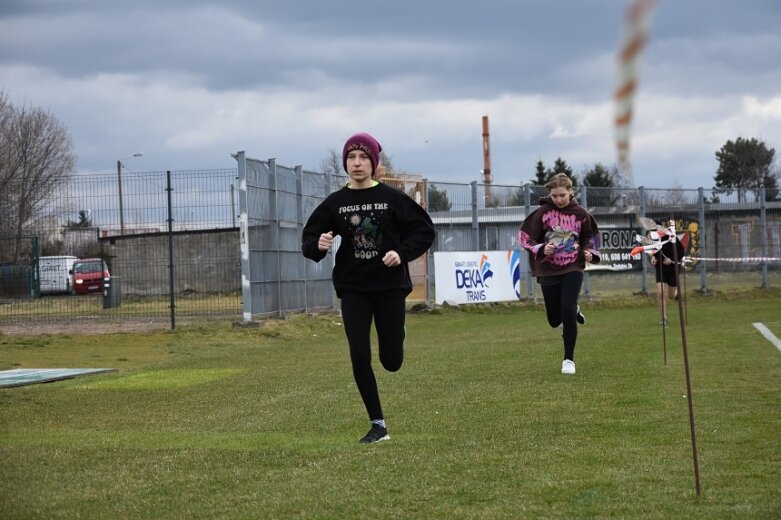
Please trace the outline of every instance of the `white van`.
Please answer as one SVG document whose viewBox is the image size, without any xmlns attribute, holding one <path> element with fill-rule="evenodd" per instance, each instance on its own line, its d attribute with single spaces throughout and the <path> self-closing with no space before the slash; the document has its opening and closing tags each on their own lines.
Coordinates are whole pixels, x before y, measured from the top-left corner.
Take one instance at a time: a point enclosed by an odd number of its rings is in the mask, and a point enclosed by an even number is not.
<svg viewBox="0 0 781 520">
<path fill-rule="evenodd" d="M 39 258 L 40 276 L 40 293 L 43 294 L 71 293 L 73 289 L 72 284 L 72 276 L 70 272 L 74 264 L 78 257 L 74 256 L 50 256 Z"/>
</svg>

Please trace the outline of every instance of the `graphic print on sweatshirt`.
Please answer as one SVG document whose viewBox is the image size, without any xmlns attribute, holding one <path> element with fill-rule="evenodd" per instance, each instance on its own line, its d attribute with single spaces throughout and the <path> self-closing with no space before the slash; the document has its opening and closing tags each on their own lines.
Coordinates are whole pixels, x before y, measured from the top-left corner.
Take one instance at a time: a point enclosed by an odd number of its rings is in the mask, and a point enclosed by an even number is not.
<svg viewBox="0 0 781 520">
<path fill-rule="evenodd" d="M 556 266 L 564 266 L 572 263 L 576 261 L 580 252 L 579 239 L 582 225 L 582 221 L 575 215 L 562 213 L 556 210 L 552 210 L 542 215 L 542 221 L 543 225 L 546 230 L 545 237 L 546 242 L 553 243 L 555 247 L 553 254 L 545 258 L 545 260 Z"/>
<path fill-rule="evenodd" d="M 355 258 L 368 260 L 377 257 L 380 252 L 380 247 L 383 241 L 383 236 L 379 224 L 383 214 L 387 209 L 387 203 L 375 203 L 358 206 L 348 206 L 340 207 L 339 211 L 347 223 Z"/>
</svg>

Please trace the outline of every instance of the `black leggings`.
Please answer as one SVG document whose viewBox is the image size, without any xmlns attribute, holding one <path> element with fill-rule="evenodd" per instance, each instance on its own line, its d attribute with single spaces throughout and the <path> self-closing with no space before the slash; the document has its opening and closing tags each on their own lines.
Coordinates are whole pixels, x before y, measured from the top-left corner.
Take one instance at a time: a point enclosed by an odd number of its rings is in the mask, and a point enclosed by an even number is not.
<svg viewBox="0 0 781 520">
<path fill-rule="evenodd" d="M 376 381 L 371 362 L 370 328 L 374 319 L 378 339 L 379 358 L 383 367 L 391 373 L 399 370 L 403 362 L 404 352 L 403 348 L 405 315 L 405 296 L 401 293 L 372 293 L 346 292 L 341 294 L 341 306 L 343 323 L 348 340 L 354 378 L 370 419 L 375 420 L 384 419 Z"/>
<path fill-rule="evenodd" d="M 577 324 L 576 320 L 578 300 L 583 278 L 583 272 L 577 271 L 560 276 L 540 278 L 542 293 L 543 293 L 548 321 L 551 327 L 558 327 L 561 323 L 563 327 L 564 359 L 574 360 L 574 353 L 577 336 Z"/>
</svg>

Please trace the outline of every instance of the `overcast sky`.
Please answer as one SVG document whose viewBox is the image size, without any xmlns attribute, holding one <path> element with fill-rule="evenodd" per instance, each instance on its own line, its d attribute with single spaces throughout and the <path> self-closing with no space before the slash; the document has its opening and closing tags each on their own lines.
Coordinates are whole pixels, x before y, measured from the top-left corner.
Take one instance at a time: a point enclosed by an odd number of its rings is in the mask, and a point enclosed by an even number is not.
<svg viewBox="0 0 781 520">
<path fill-rule="evenodd" d="M 396 0 L 392 1 L 304 0 L 211 1 L 199 0 L 1 0 L 0 5 L 0 87 L 14 104 L 46 108 L 67 126 L 72 137 L 79 171 L 114 172 L 117 160 L 141 151 L 143 157 L 124 160 L 129 171 L 234 168 L 231 154 L 244 149 L 248 156 L 318 171 L 322 161 L 352 133 L 366 130 L 379 139 L 397 169 L 418 173 L 433 181 L 482 181 L 482 115 L 489 116 L 494 184 L 515 185 L 533 177 L 538 159 L 550 167 L 558 156 L 566 160 L 578 174 L 598 162 L 612 166 L 616 161 L 613 101 L 627 0 Z M 655 188 L 712 186 L 717 164 L 715 153 L 729 138 L 756 137 L 781 152 L 781 3 L 777 0 L 658 0 L 654 9 L 648 44 L 642 55 L 631 135 L 631 155 L 635 184 Z"/>
</svg>

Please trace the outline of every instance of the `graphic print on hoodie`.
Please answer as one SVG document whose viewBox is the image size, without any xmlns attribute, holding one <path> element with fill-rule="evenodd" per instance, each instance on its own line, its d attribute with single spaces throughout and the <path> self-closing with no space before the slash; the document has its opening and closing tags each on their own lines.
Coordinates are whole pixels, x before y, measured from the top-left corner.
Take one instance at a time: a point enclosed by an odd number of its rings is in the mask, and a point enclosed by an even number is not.
<svg viewBox="0 0 781 520">
<path fill-rule="evenodd" d="M 518 236 L 520 245 L 529 252 L 529 263 L 532 274 L 536 277 L 557 276 L 585 268 L 584 249 L 592 254 L 591 263 L 600 263 L 598 225 L 592 215 L 573 198 L 564 208 L 557 207 L 549 196 L 539 199 L 539 207 L 530 213 L 523 221 Z M 547 243 L 554 245 L 554 252 L 549 255 L 543 255 L 543 249 Z"/>
<path fill-rule="evenodd" d="M 580 251 L 579 240 L 582 224 L 582 220 L 576 215 L 563 213 L 554 209 L 545 213 L 542 217 L 543 226 L 548 230 L 545 234 L 545 241 L 554 244 L 554 253 L 543 260 L 557 266 L 562 266 L 574 263 L 577 259 Z"/>
</svg>

